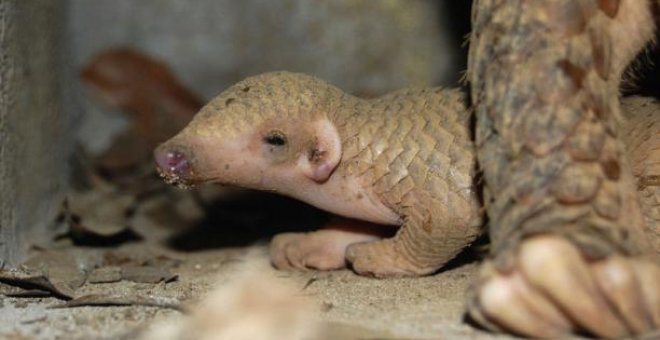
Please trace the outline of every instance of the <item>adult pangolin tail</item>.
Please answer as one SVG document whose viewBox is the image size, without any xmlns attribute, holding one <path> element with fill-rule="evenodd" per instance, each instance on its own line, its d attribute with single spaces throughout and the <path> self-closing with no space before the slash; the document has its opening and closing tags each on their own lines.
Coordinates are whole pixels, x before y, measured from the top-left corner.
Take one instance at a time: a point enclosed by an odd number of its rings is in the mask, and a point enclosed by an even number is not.
<svg viewBox="0 0 660 340">
<path fill-rule="evenodd" d="M 498 267 L 510 265 L 510 254 L 524 237 L 542 233 L 561 235 L 575 243 L 588 258 L 599 259 L 615 253 L 634 255 L 648 252 L 649 243 L 642 230 L 646 228 L 637 196 L 636 187 L 654 182 L 652 176 L 637 182 L 632 173 L 636 157 L 628 158 L 620 134 L 622 117 L 618 95 L 619 82 L 624 68 L 651 37 L 654 29 L 649 3 L 645 1 L 586 0 L 531 1 L 515 0 L 481 0 L 474 3 L 469 72 L 473 102 L 477 116 L 477 150 L 486 185 L 485 199 L 490 221 L 492 247 Z"/>
</svg>

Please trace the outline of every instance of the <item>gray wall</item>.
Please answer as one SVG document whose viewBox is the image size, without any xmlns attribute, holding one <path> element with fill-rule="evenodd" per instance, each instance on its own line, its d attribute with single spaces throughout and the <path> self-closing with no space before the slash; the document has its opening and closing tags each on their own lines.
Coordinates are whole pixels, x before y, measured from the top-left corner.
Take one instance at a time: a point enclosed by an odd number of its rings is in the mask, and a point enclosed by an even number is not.
<svg viewBox="0 0 660 340">
<path fill-rule="evenodd" d="M 206 96 L 214 95 L 225 86 L 250 75 L 270 70 L 283 69 L 312 73 L 350 90 L 383 91 L 410 84 L 426 84 L 432 81 L 441 81 L 452 57 L 447 39 L 439 28 L 439 12 L 435 0 L 335 0 L 329 1 L 307 0 L 139 0 L 69 0 L 69 28 L 72 40 L 72 55 L 75 65 L 80 66 L 100 49 L 116 45 L 131 45 L 142 49 L 167 61 L 188 84 Z"/>
<path fill-rule="evenodd" d="M 61 19 L 62 11 L 61 2 L 48 0 L 0 0 L 0 260 L 14 264 L 21 256 L 29 245 L 49 239 L 52 235 L 50 227 L 59 208 L 65 183 L 70 142 L 66 125 L 60 110 L 58 81 L 57 24 Z"/>
</svg>

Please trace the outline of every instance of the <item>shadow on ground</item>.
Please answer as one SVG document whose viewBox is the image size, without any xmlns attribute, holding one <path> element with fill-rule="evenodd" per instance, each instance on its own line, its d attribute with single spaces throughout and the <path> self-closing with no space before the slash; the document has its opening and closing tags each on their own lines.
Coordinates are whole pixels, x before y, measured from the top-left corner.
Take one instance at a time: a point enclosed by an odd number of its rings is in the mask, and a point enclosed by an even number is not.
<svg viewBox="0 0 660 340">
<path fill-rule="evenodd" d="M 219 199 L 205 205 L 206 216 L 199 224 L 171 236 L 167 241 L 167 245 L 175 250 L 184 251 L 196 251 L 229 247 L 239 247 L 253 244 L 260 241 L 268 241 L 275 233 L 307 231 L 317 229 L 329 220 L 329 214 L 301 202 L 274 194 L 260 192 L 246 191 L 235 196 Z"/>
</svg>

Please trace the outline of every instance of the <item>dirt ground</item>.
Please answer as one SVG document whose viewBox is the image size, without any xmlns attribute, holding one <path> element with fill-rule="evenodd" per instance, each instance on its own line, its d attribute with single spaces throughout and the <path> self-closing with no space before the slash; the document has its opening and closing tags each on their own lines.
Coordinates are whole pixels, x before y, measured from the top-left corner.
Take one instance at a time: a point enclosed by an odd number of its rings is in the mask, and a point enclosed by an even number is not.
<svg viewBox="0 0 660 340">
<path fill-rule="evenodd" d="M 48 249 L 36 249 L 35 254 L 46 255 L 46 262 L 59 258 L 71 258 L 79 268 L 85 267 L 85 282 L 71 294 L 74 298 L 106 296 L 99 300 L 111 305 L 58 308 L 67 300 L 26 290 L 19 294 L 6 292 L 0 299 L 0 337 L 10 339 L 161 339 L 164 331 L 171 339 L 190 338 L 190 328 L 204 328 L 203 322 L 182 324 L 188 335 L 167 328 L 200 315 L 215 327 L 226 328 L 232 324 L 246 323 L 248 329 L 256 328 L 264 319 L 251 319 L 253 313 L 266 315 L 266 320 L 272 316 L 290 315 L 290 319 L 278 320 L 288 330 L 316 325 L 304 338 L 315 339 L 478 339 L 507 338 L 476 330 L 462 321 L 467 289 L 477 271 L 477 262 L 458 263 L 436 275 L 421 278 L 389 279 L 382 280 L 361 277 L 348 270 L 328 272 L 285 272 L 276 270 L 269 265 L 267 237 L 290 224 L 314 224 L 325 219 L 321 213 L 296 202 L 271 195 L 249 194 L 229 198 L 214 206 L 215 218 L 182 230 L 175 227 L 162 216 L 155 218 L 141 209 L 132 221 L 132 231 L 142 236 L 141 240 L 118 241 L 114 244 L 99 246 L 75 246 L 65 237 Z M 91 283 L 104 280 L 89 274 L 95 269 L 124 268 L 128 265 L 138 266 L 136 278 L 106 279 L 107 283 Z M 210 301 L 213 312 L 199 312 L 197 305 L 213 289 L 225 290 L 222 297 Z M 146 272 L 145 263 L 150 268 L 160 268 L 170 273 L 154 284 Z M 286 338 L 273 333 L 262 338 Z M 183 312 L 178 309 L 192 310 L 192 317 Z M 235 296 L 245 298 L 239 302 L 232 302 Z M 108 302 L 107 296 L 121 297 Z M 304 302 L 289 302 L 300 297 Z M 277 290 L 286 287 L 280 295 Z"/>
</svg>

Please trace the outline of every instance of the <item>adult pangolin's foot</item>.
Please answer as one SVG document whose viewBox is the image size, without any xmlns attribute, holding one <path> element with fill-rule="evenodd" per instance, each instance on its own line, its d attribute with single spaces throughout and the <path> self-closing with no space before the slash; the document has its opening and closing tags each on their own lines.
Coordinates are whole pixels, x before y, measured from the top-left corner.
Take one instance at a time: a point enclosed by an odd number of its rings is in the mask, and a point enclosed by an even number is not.
<svg viewBox="0 0 660 340">
<path fill-rule="evenodd" d="M 585 332 L 599 337 L 614 338 L 646 334 L 660 328 L 660 266 L 645 259 L 616 255 L 597 261 L 587 260 L 573 244 L 558 236 L 543 235 L 531 237 L 522 242 L 516 255 L 515 264 L 510 272 L 498 272 L 491 263 L 484 263 L 469 312 L 476 321 L 488 326 L 532 337 L 554 338 L 577 332 Z"/>
<path fill-rule="evenodd" d="M 378 236 L 360 229 L 352 229 L 344 224 L 341 229 L 323 229 L 318 231 L 305 233 L 285 233 L 276 235 L 273 239 L 270 246 L 271 261 L 277 269 L 300 269 L 331 270 L 345 268 L 346 264 L 345 254 L 347 247 L 351 244 L 376 240 Z M 338 226 L 334 224 L 330 228 Z"/>
</svg>

